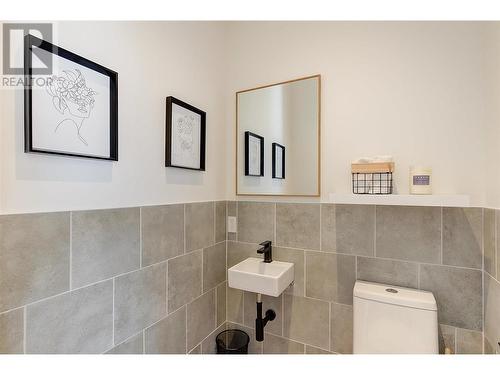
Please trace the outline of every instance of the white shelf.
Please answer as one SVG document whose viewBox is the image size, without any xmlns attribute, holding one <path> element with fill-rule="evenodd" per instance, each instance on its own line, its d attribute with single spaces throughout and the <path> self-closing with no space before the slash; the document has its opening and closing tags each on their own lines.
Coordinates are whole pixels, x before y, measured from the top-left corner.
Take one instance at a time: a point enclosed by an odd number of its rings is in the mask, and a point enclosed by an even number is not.
<svg viewBox="0 0 500 375">
<path fill-rule="evenodd" d="M 470 207 L 469 196 L 465 195 L 400 195 L 396 194 L 384 195 L 373 195 L 330 193 L 329 198 L 331 203 L 344 204 L 359 204 L 382 205 L 420 206 L 432 206 L 455 207 Z"/>
</svg>

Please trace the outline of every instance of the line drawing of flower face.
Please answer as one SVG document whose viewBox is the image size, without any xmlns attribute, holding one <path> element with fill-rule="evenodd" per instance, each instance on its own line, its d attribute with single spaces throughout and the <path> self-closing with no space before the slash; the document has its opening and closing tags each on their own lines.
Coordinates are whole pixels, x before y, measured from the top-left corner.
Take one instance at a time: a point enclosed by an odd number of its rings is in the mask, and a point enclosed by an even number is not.
<svg viewBox="0 0 500 375">
<path fill-rule="evenodd" d="M 94 107 L 95 101 L 94 97 L 97 93 L 86 85 L 85 78 L 77 68 L 73 70 L 63 70 L 64 75 L 53 75 L 48 81 L 46 88 L 47 93 L 52 97 L 52 102 L 56 110 L 63 115 L 67 114 L 69 117 L 64 119 L 57 124 L 54 132 L 56 132 L 62 124 L 68 123 L 72 124 L 76 127 L 78 139 L 84 144 L 88 146 L 87 142 L 81 134 L 81 128 L 85 119 L 89 118 Z"/>
<path fill-rule="evenodd" d="M 195 118 L 192 116 L 185 115 L 177 119 L 177 129 L 179 136 L 181 144 L 180 143 L 181 149 L 185 152 L 192 152 L 193 144 L 193 130 Z"/>
<path fill-rule="evenodd" d="M 59 76 L 53 75 L 47 87 L 47 91 L 53 98 L 54 107 L 63 115 L 67 109 L 71 115 L 81 118 L 86 118 L 90 117 L 91 112 L 94 106 L 95 100 L 93 96 L 98 94 L 86 85 L 85 79 L 80 70 L 75 69 L 75 71 L 67 70 L 63 71 L 64 75 Z"/>
</svg>

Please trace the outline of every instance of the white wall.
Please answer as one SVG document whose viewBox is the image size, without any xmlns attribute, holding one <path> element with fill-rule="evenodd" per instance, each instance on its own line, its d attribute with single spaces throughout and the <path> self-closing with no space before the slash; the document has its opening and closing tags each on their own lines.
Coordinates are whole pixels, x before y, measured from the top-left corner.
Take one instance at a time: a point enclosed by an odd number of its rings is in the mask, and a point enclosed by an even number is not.
<svg viewBox="0 0 500 375">
<path fill-rule="evenodd" d="M 145 23 L 117 22 L 64 22 L 57 25 L 55 38 L 56 44 L 119 72 L 119 162 L 114 162 L 29 154 L 23 153 L 23 101 L 22 90 L 2 90 L 0 118 L 0 176 L 2 180 L 0 194 L 0 212 L 7 213 L 87 209 L 218 199 L 225 199 L 226 177 L 225 164 L 226 148 L 223 83 L 226 60 L 224 54 L 224 29 L 221 23 L 195 23 L 149 22 Z M 164 167 L 165 99 L 169 94 L 207 111 L 207 172 L 195 172 Z"/>
<path fill-rule="evenodd" d="M 485 85 L 486 99 L 484 104 L 485 108 L 485 112 L 488 117 L 486 132 L 486 145 L 485 149 L 486 153 L 485 172 L 484 186 L 485 192 L 485 207 L 500 208 L 500 68 L 500 23 L 496 22 L 491 22 L 487 24 L 488 32 L 489 30 L 485 44 L 485 59 L 487 63 L 485 70 L 481 72 L 487 84 Z"/>
<path fill-rule="evenodd" d="M 492 116 L 485 105 L 488 93 L 485 89 L 489 78 L 485 71 L 487 64 L 486 50 L 491 42 L 489 25 L 470 22 L 435 23 L 423 22 L 263 22 L 230 23 L 228 46 L 231 56 L 227 79 L 227 131 L 234 135 L 234 92 L 252 87 L 319 73 L 322 77 L 322 199 L 327 201 L 329 192 L 351 192 L 350 161 L 358 157 L 380 154 L 392 154 L 396 162 L 396 179 L 397 193 L 408 194 L 408 169 L 411 164 L 432 166 L 434 174 L 434 193 L 439 194 L 469 194 L 473 205 L 483 205 L 485 198 L 485 131 Z M 228 178 L 229 197 L 234 197 L 234 174 Z M 228 158 L 228 170 L 234 173 L 234 158 Z"/>
<path fill-rule="evenodd" d="M 57 44 L 119 72 L 119 123 L 120 159 L 117 163 L 23 153 L 23 91 L 0 90 L 0 213 L 8 213 L 99 208 L 213 199 L 235 198 L 235 91 L 318 73 L 322 75 L 322 200 L 328 199 L 328 192 L 350 192 L 349 162 L 356 157 L 375 154 L 393 154 L 396 161 L 396 184 L 400 193 L 408 192 L 408 167 L 412 164 L 431 165 L 434 171 L 434 189 L 436 194 L 457 193 L 470 194 L 473 204 L 500 207 L 500 112 L 498 108 L 500 101 L 500 30 L 498 23 L 344 22 L 314 22 L 164 23 L 83 23 L 65 22 L 57 25 Z M 164 168 L 165 98 L 171 94 L 207 111 L 207 172 L 203 173 Z"/>
</svg>

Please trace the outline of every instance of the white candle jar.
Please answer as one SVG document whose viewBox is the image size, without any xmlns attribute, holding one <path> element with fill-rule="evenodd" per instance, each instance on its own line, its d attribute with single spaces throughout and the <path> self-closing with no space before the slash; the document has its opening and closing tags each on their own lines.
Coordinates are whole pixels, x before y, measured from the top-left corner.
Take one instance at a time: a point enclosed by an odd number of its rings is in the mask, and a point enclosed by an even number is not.
<svg viewBox="0 0 500 375">
<path fill-rule="evenodd" d="M 432 194 L 432 169 L 427 167 L 410 167 L 410 179 L 409 183 L 410 187 L 410 194 L 415 194 L 428 195 Z"/>
</svg>

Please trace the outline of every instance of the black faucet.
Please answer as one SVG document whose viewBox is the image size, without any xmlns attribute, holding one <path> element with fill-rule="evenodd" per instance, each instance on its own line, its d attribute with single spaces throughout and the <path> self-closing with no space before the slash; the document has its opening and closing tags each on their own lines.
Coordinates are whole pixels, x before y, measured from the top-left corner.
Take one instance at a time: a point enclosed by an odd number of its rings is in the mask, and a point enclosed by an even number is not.
<svg viewBox="0 0 500 375">
<path fill-rule="evenodd" d="M 268 240 L 261 243 L 260 242 L 260 246 L 264 246 L 256 251 L 259 254 L 264 254 L 264 262 L 267 263 L 271 263 L 272 261 L 272 242 Z"/>
</svg>

